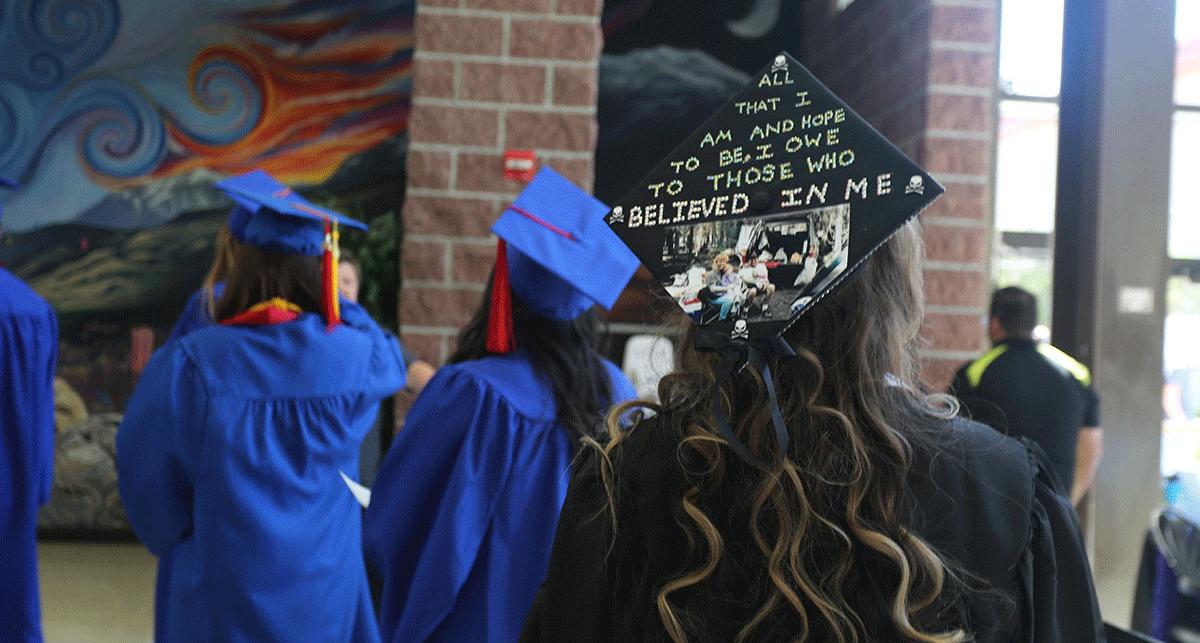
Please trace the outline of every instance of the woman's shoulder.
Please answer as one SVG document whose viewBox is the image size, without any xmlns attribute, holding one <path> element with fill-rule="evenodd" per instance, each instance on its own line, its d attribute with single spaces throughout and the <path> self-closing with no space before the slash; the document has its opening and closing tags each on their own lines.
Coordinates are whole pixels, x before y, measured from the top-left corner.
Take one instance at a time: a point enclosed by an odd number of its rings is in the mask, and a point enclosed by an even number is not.
<svg viewBox="0 0 1200 643">
<path fill-rule="evenodd" d="M 422 393 L 422 398 L 429 394 L 437 394 L 439 387 L 434 384 L 470 383 L 470 389 L 480 397 L 493 397 L 499 399 L 513 412 L 527 419 L 552 421 L 556 417 L 554 399 L 551 391 L 537 374 L 531 362 L 518 354 L 496 355 L 447 365 L 441 368 L 430 383 L 431 391 Z"/>
<path fill-rule="evenodd" d="M 973 573 L 995 583 L 1007 581 L 1028 543 L 1033 518 L 1036 469 L 1034 455 L 1026 443 L 1007 437 L 984 425 L 959 417 L 931 426 L 926 445 L 915 447 L 909 478 L 912 503 L 912 527 L 939 550 Z"/>
</svg>

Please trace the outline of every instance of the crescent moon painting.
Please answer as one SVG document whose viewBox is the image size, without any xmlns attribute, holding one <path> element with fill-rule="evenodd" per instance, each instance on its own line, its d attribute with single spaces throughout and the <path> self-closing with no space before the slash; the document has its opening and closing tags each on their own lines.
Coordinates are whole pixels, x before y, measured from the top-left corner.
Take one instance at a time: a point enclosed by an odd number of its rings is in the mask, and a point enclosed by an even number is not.
<svg viewBox="0 0 1200 643">
<path fill-rule="evenodd" d="M 726 27 L 733 34 L 743 39 L 754 40 L 764 37 L 774 28 L 779 19 L 782 0 L 755 0 L 749 12 L 741 18 L 727 22 Z"/>
</svg>

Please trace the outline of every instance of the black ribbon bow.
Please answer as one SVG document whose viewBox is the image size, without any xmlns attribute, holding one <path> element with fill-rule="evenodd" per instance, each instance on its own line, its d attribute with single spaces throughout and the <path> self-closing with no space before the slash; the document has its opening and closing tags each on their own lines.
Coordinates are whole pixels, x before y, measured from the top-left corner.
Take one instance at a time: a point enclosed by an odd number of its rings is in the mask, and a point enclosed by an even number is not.
<svg viewBox="0 0 1200 643">
<path fill-rule="evenodd" d="M 696 337 L 697 350 L 717 353 L 719 360 L 712 391 L 714 417 L 720 434 L 739 458 L 751 465 L 766 471 L 772 470 L 774 466 L 753 454 L 749 449 L 735 434 L 728 420 L 728 414 L 719 390 L 725 381 L 748 367 L 757 369 L 767 389 L 773 427 L 781 458 L 786 458 L 790 444 L 790 435 L 784 422 L 768 360 L 773 354 L 787 359 L 796 357 L 794 350 L 779 336 L 749 341 L 731 339 L 724 334 L 698 329 Z"/>
</svg>

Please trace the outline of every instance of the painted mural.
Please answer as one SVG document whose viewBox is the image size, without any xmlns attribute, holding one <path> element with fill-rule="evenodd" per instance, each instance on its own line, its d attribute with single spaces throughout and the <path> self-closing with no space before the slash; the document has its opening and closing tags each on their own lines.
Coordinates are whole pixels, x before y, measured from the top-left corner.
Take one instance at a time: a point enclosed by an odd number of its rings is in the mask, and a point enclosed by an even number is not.
<svg viewBox="0 0 1200 643">
<path fill-rule="evenodd" d="M 151 349 L 164 340 L 188 297 L 208 271 L 214 239 L 230 206 L 211 184 L 227 175 L 262 167 L 315 200 L 372 223 L 372 233 L 344 240 L 364 264 L 366 303 L 385 325 L 394 325 L 398 224 L 403 188 L 415 0 L 163 0 L 0 0 L 0 174 L 20 181 L 20 190 L 0 193 L 4 211 L 0 262 L 50 301 L 61 318 L 60 383 L 73 392 L 70 419 L 120 411 Z"/>
</svg>

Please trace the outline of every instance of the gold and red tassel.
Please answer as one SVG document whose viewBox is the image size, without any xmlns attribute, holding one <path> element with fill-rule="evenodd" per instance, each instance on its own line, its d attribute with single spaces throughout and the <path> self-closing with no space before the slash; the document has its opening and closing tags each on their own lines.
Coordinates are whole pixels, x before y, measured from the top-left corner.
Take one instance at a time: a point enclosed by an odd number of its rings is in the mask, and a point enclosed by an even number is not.
<svg viewBox="0 0 1200 643">
<path fill-rule="evenodd" d="M 331 332 L 340 322 L 340 311 L 338 273 L 338 266 L 340 258 L 340 250 L 339 241 L 340 233 L 337 221 L 331 221 L 330 217 L 325 217 L 324 222 L 325 239 L 322 260 L 322 282 L 323 312 L 326 322 L 326 331 Z"/>
<path fill-rule="evenodd" d="M 506 242 L 501 238 L 497 245 L 497 254 L 494 271 L 487 329 L 486 347 L 489 352 L 495 354 L 507 354 L 515 350 L 515 336 L 513 328 L 512 295 L 507 262 Z"/>
</svg>

